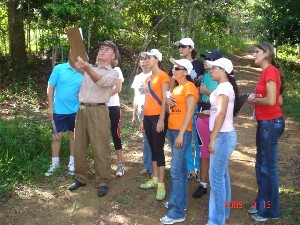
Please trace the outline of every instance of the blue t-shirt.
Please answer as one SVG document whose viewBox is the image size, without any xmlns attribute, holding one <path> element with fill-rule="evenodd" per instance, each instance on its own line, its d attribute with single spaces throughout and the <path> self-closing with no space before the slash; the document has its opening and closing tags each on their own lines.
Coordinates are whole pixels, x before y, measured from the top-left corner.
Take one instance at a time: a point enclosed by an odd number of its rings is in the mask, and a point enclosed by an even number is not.
<svg viewBox="0 0 300 225">
<path fill-rule="evenodd" d="M 213 91 L 217 88 L 218 85 L 218 82 L 211 79 L 211 76 L 209 72 L 205 71 L 203 81 L 203 83 L 211 93 Z M 205 94 L 201 94 L 201 101 L 204 102 L 209 102 L 209 96 Z"/>
<path fill-rule="evenodd" d="M 69 62 L 55 66 L 50 76 L 48 83 L 55 87 L 54 96 L 54 113 L 59 114 L 72 114 L 77 112 L 79 107 L 79 101 L 78 96 L 81 84 L 83 79 L 83 75 L 75 70 L 70 66 Z"/>
</svg>

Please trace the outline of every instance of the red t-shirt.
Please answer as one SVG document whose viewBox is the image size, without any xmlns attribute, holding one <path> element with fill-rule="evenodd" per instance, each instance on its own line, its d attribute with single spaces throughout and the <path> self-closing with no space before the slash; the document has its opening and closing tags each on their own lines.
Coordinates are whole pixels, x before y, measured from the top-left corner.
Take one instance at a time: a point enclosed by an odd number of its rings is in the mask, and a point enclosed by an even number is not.
<svg viewBox="0 0 300 225">
<path fill-rule="evenodd" d="M 256 98 L 263 98 L 267 96 L 267 90 L 266 86 L 267 82 L 271 80 L 275 82 L 276 84 L 276 102 L 274 106 L 268 106 L 259 104 L 255 104 L 255 111 L 256 119 L 259 120 L 270 120 L 278 118 L 282 116 L 282 113 L 281 108 L 279 102 L 280 89 L 281 85 L 281 80 L 280 75 L 278 70 L 275 66 L 271 65 L 270 65 L 262 71 L 261 75 L 260 75 L 258 83 L 256 87 Z"/>
</svg>

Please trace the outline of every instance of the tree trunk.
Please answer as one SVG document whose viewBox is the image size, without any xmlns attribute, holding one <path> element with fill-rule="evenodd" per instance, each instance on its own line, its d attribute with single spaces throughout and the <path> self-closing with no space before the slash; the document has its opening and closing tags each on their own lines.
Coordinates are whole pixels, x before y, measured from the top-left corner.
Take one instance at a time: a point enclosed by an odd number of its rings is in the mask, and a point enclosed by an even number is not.
<svg viewBox="0 0 300 225">
<path fill-rule="evenodd" d="M 21 1 L 17 0 L 9 0 L 8 2 L 7 0 L 8 15 L 9 37 L 9 51 L 11 58 L 19 63 L 25 62 L 27 58 L 26 54 L 25 39 L 25 33 L 23 20 L 22 13 L 21 9 L 18 8 Z"/>
</svg>

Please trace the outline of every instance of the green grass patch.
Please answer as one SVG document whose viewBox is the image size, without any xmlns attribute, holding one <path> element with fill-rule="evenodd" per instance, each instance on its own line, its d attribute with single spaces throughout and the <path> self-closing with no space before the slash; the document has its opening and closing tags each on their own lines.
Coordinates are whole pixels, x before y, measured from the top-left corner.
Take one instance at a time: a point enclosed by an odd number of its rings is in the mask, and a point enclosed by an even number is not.
<svg viewBox="0 0 300 225">
<path fill-rule="evenodd" d="M 128 194 L 124 194 L 126 195 L 122 195 L 114 196 L 112 197 L 111 200 L 112 201 L 119 204 L 125 205 L 129 205 L 133 203 L 134 201 L 132 196 Z"/>
<path fill-rule="evenodd" d="M 281 218 L 285 221 L 281 221 L 285 224 L 289 224 L 296 225 L 300 224 L 300 191 L 296 191 L 294 187 L 290 187 L 289 188 L 281 189 L 280 192 L 281 207 L 282 205 L 281 210 L 282 217 Z"/>
<path fill-rule="evenodd" d="M 0 124 L 0 179 L 2 181 L 0 188 L 0 196 L 4 194 L 15 186 L 19 182 L 39 178 L 43 175 L 41 168 L 49 165 L 49 156 L 50 142 L 49 140 L 50 136 L 49 127 L 43 122 L 43 118 L 36 114 L 31 116 L 17 117 L 7 120 L 1 119 Z"/>
</svg>

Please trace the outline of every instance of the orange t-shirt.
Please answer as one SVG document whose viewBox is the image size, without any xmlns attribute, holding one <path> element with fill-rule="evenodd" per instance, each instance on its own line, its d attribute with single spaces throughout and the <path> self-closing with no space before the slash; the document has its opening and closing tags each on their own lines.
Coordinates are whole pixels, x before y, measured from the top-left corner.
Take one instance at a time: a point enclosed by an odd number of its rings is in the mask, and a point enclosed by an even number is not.
<svg viewBox="0 0 300 225">
<path fill-rule="evenodd" d="M 160 72 L 156 74 L 151 76 L 145 80 L 145 96 L 144 111 L 144 115 L 150 116 L 153 115 L 159 115 L 161 111 L 161 106 L 157 102 L 152 96 L 149 91 L 148 84 L 149 78 L 150 80 L 150 86 L 152 90 L 162 102 L 162 85 L 167 82 L 168 84 L 170 79 L 168 75 L 168 74 L 163 71 L 160 71 Z"/>
<path fill-rule="evenodd" d="M 198 91 L 198 90 L 195 85 L 191 82 L 187 82 L 183 85 L 180 85 L 174 88 L 172 93 L 172 97 L 175 98 L 176 104 L 171 110 L 169 117 L 168 124 L 168 129 L 176 130 L 180 130 L 181 127 L 187 112 L 186 102 L 186 98 L 189 94 L 195 97 L 195 105 L 191 107 L 194 109 L 199 96 Z M 192 131 L 192 118 L 186 130 L 188 131 Z"/>
</svg>

